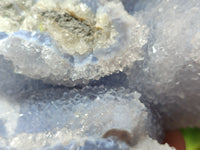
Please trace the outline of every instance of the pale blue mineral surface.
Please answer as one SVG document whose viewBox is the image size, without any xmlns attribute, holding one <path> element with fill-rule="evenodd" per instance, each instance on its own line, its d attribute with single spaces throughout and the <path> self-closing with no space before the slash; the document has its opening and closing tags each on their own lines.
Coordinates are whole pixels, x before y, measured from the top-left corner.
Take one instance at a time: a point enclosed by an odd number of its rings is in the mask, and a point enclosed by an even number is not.
<svg viewBox="0 0 200 150">
<path fill-rule="evenodd" d="M 163 145 L 157 142 L 162 142 L 164 129 L 175 129 L 183 127 L 194 126 L 200 127 L 199 115 L 200 111 L 200 22 L 200 1 L 194 0 L 90 0 L 1 0 L 0 5 L 0 149 L 11 150 L 126 150 L 153 150 L 173 150 L 167 145 Z"/>
</svg>

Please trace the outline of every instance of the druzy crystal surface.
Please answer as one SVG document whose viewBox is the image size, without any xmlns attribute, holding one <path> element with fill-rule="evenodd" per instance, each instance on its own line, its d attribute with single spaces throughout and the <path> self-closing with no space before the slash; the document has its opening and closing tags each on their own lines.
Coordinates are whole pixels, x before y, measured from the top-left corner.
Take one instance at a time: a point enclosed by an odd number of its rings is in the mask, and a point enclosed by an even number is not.
<svg viewBox="0 0 200 150">
<path fill-rule="evenodd" d="M 48 148 L 56 149 L 60 145 L 68 148 L 73 147 L 91 150 L 95 147 L 109 150 L 114 149 L 130 149 L 125 143 L 137 145 L 143 141 L 143 138 L 148 139 L 156 139 L 162 135 L 162 127 L 159 125 L 157 117 L 154 116 L 151 110 L 146 108 L 139 100 L 141 95 L 137 92 L 132 91 L 123 87 L 112 87 L 105 85 L 89 86 L 79 89 L 75 88 L 71 89 L 64 87 L 56 87 L 44 84 L 40 81 L 33 80 L 20 75 L 15 74 L 12 69 L 12 63 L 5 60 L 1 56 L 1 67 L 0 65 L 1 74 L 0 78 L 1 80 L 0 89 L 1 93 L 0 102 L 0 115 L 1 119 L 0 136 L 0 144 L 4 147 L 9 147 L 17 149 L 43 149 Z M 121 130 L 130 135 L 130 138 L 123 138 L 121 139 L 124 143 L 119 143 L 110 139 L 101 139 L 106 132 L 114 130 L 112 129 L 118 129 L 119 134 Z"/>
<path fill-rule="evenodd" d="M 199 115 L 200 111 L 200 43 L 199 21 L 200 5 L 198 0 L 102 0 L 1 0 L 0 5 L 0 149 L 27 150 L 109 150 L 173 150 L 166 144 L 161 144 L 163 137 L 163 130 L 168 129 L 176 129 L 191 126 L 200 127 Z"/>
<path fill-rule="evenodd" d="M 135 12 L 150 28 L 149 37 L 151 37 L 147 45 L 146 52 L 145 61 L 138 62 L 132 69 L 130 73 L 130 86 L 135 87 L 138 91 L 142 92 L 145 102 L 152 104 L 159 109 L 160 113 L 165 121 L 164 125 L 168 128 L 171 129 L 189 126 L 200 126 L 199 114 L 200 112 L 199 105 L 200 107 L 200 55 L 199 34 L 200 36 L 199 27 L 200 24 L 199 19 L 199 2 L 195 0 L 190 2 L 188 1 L 172 0 L 174 1 L 154 1 L 147 3 L 138 3 L 135 6 Z M 143 10 L 139 9 L 142 5 Z M 128 9 L 131 14 L 131 9 Z"/>
<path fill-rule="evenodd" d="M 0 54 L 4 55 L 5 58 L 12 61 L 15 69 L 16 73 L 22 74 L 35 79 L 41 79 L 46 82 L 57 85 L 73 86 L 80 84 L 85 84 L 92 80 L 97 80 L 101 77 L 117 72 L 123 71 L 125 67 L 131 66 L 134 61 L 143 59 L 143 54 L 141 49 L 147 41 L 147 37 L 148 29 L 134 17 L 130 15 L 125 11 L 121 2 L 103 2 L 95 1 L 92 3 L 96 3 L 96 7 L 88 4 L 90 2 L 66 0 L 67 1 L 42 0 L 38 0 L 30 9 L 23 21 L 18 31 L 8 34 L 8 38 L 0 40 Z"/>
</svg>

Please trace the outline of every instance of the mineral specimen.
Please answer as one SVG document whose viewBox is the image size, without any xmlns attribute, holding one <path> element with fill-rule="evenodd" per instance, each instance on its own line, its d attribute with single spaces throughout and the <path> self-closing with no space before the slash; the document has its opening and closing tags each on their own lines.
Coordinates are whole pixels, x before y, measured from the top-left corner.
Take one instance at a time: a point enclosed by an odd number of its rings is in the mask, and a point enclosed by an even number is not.
<svg viewBox="0 0 200 150">
<path fill-rule="evenodd" d="M 184 0 L 61 0 L 2 0 L 0 6 L 0 132 L 0 149 L 25 149 L 58 150 L 56 149 L 77 150 L 166 150 L 173 149 L 166 145 L 158 144 L 162 141 L 163 129 L 178 128 L 188 126 L 195 126 L 200 127 L 199 115 L 200 95 L 200 43 L 199 21 L 200 3 L 196 0 L 189 1 Z"/>
<path fill-rule="evenodd" d="M 150 136 L 155 139 L 162 134 L 162 129 L 157 122 L 156 118 L 151 116 L 151 110 L 148 110 L 139 100 L 140 94 L 121 87 L 121 88 L 108 89 L 104 86 L 96 87 L 86 87 L 82 89 L 71 89 L 60 87 L 55 88 L 51 86 L 43 88 L 43 86 L 34 87 L 36 86 L 28 80 L 23 82 L 18 82 L 14 81 L 15 84 L 19 84 L 24 87 L 24 89 L 12 96 L 10 94 L 2 93 L 0 99 L 0 116 L 2 123 L 0 129 L 0 145 L 18 149 L 29 149 L 44 148 L 48 146 L 52 146 L 60 143 L 64 145 L 69 145 L 71 142 L 76 141 L 76 145 L 80 147 L 81 141 L 90 140 L 94 141 L 96 139 L 101 141 L 103 134 L 114 129 L 124 130 L 132 136 L 129 140 L 133 145 L 138 144 L 144 136 Z M 8 68 L 7 70 L 4 70 L 4 75 L 7 73 L 11 74 Z M 121 149 L 128 148 L 125 144 Z M 1 64 L 7 64 L 3 60 Z M 29 89 L 25 88 L 28 84 Z"/>
<path fill-rule="evenodd" d="M 19 30 L 20 27 L 26 15 L 26 14 L 34 3 L 35 3 L 35 0 L 1 0 L 0 7 L 0 23 L 1 21 L 0 28 L 0 32 L 11 32 Z"/>
<path fill-rule="evenodd" d="M 146 42 L 148 30 L 145 26 L 138 22 L 136 18 L 128 14 L 124 9 L 122 3 L 117 1 L 105 2 L 93 1 L 97 7 L 88 4 L 87 2 L 75 0 L 56 1 L 50 0 L 39 0 L 31 9 L 29 13 L 26 16 L 20 28 L 21 30 L 7 36 L 7 38 L 0 40 L 0 54 L 4 55 L 5 58 L 12 61 L 15 68 L 15 72 L 36 79 L 41 79 L 46 82 L 58 85 L 73 86 L 79 84 L 85 84 L 89 82 L 89 80 L 96 80 L 104 76 L 109 75 L 115 72 L 123 71 L 124 68 L 132 65 L 134 61 L 143 59 L 141 47 L 142 48 Z"/>
<path fill-rule="evenodd" d="M 200 10 L 199 1 L 195 0 L 190 2 L 186 0 L 160 1 L 159 0 L 150 2 L 144 1 L 135 5 L 135 14 L 137 14 L 144 24 L 148 25 L 150 30 L 149 40 L 147 46 L 145 58 L 143 62 L 138 62 L 129 74 L 129 82 L 131 87 L 136 86 L 135 88 L 142 93 L 144 98 L 143 102 L 148 103 L 148 105 L 155 106 L 159 111 L 165 121 L 164 125 L 169 129 L 171 129 L 189 126 L 196 126 L 200 127 L 199 115 L 200 111 L 199 107 L 200 105 L 200 60 L 200 35 L 199 28 L 200 24 L 199 17 Z"/>
</svg>

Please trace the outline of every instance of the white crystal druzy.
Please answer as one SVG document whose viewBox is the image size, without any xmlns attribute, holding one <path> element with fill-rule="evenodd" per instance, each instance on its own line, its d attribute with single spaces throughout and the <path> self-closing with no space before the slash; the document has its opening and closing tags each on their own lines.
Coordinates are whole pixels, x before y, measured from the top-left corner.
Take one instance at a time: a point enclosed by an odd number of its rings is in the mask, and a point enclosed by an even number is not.
<svg viewBox="0 0 200 150">
<path fill-rule="evenodd" d="M 138 5 L 134 8 L 139 10 L 137 14 L 145 24 L 149 25 L 150 33 L 150 38 L 147 45 L 145 61 L 138 64 L 130 73 L 130 86 L 134 85 L 146 98 L 146 103 L 149 103 L 159 110 L 165 123 L 164 122 L 165 127 L 170 129 L 187 127 L 188 126 L 196 126 L 200 127 L 199 113 L 200 99 L 200 33 L 199 29 L 200 25 L 200 8 L 198 0 L 189 1 L 185 0 L 180 0 L 166 1 L 154 0 L 150 1 L 146 0 L 137 4 Z"/>
<path fill-rule="evenodd" d="M 152 131 L 156 128 L 156 134 L 162 132 L 160 126 L 155 124 L 158 120 L 150 117 L 151 111 L 146 108 L 139 100 L 140 94 L 136 92 L 132 92 L 123 88 L 107 89 L 103 87 L 86 87 L 80 90 L 75 89 L 69 90 L 66 88 L 56 88 L 58 89 L 51 88 L 41 89 L 37 91 L 21 92 L 17 99 L 14 99 L 10 96 L 0 96 L 0 102 L 5 108 L 0 111 L 0 117 L 6 121 L 2 123 L 0 121 L 2 127 L 5 127 L 5 136 L 0 135 L 0 142 L 1 146 L 9 146 L 20 150 L 22 149 L 26 150 L 40 148 L 49 146 L 53 146 L 59 143 L 65 145 L 69 145 L 71 141 L 75 140 L 78 144 L 86 140 L 86 139 L 95 140 L 101 139 L 104 134 L 108 131 L 114 129 L 124 130 L 131 135 L 129 139 L 120 139 L 126 142 L 127 140 L 135 144 L 142 141 L 144 137 L 149 135 L 153 137 L 157 135 L 152 135 Z"/>
<path fill-rule="evenodd" d="M 131 66 L 134 61 L 143 59 L 142 52 L 142 48 L 146 42 L 148 31 L 145 26 L 138 22 L 136 18 L 130 15 L 125 11 L 121 2 L 116 1 L 107 2 L 93 1 L 96 5 L 96 7 L 88 5 L 88 3 L 83 1 L 73 0 L 58 1 L 48 0 L 39 0 L 31 9 L 29 13 L 26 16 L 20 28 L 21 30 L 0 41 L 0 54 L 4 55 L 5 58 L 12 61 L 15 68 L 15 72 L 22 74 L 35 79 L 41 79 L 46 82 L 59 85 L 72 86 L 79 84 L 88 83 L 89 80 L 96 80 L 104 76 L 109 75 L 115 72 L 123 71 L 125 67 Z"/>
</svg>

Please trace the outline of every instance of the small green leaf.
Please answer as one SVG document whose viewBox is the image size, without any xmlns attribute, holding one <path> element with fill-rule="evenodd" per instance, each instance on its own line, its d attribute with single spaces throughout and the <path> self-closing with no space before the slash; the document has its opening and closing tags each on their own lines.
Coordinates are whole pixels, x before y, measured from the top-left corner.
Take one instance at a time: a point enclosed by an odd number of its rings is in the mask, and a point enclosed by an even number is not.
<svg viewBox="0 0 200 150">
<path fill-rule="evenodd" d="M 186 145 L 186 150 L 200 150 L 200 128 L 184 128 L 186 129 L 182 129 L 181 131 L 184 137 Z"/>
</svg>

